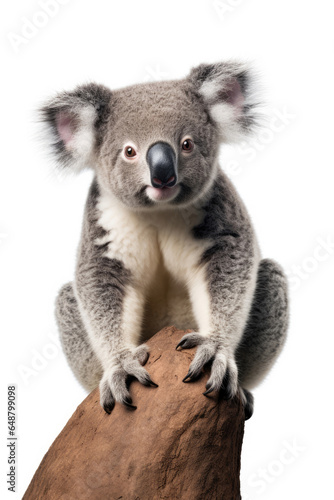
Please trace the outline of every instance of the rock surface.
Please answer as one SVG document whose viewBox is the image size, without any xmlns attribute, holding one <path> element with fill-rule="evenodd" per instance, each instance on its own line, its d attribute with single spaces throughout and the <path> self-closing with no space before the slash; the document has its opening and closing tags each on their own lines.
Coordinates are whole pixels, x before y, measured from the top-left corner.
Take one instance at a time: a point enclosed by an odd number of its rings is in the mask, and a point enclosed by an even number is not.
<svg viewBox="0 0 334 500">
<path fill-rule="evenodd" d="M 204 373 L 200 379 L 191 383 L 182 383 L 196 350 L 175 351 L 175 347 L 184 333 L 172 327 L 162 330 L 148 341 L 151 353 L 146 368 L 160 388 L 144 387 L 136 381 L 131 382 L 130 392 L 137 410 L 131 410 L 118 404 L 109 416 L 100 407 L 98 389 L 92 392 L 77 409 L 44 457 L 22 500 L 76 500 L 80 499 L 119 500 L 189 499 L 194 500 L 240 500 L 240 458 L 244 426 L 244 411 L 239 400 L 226 401 L 202 395 L 208 374 Z"/>
</svg>

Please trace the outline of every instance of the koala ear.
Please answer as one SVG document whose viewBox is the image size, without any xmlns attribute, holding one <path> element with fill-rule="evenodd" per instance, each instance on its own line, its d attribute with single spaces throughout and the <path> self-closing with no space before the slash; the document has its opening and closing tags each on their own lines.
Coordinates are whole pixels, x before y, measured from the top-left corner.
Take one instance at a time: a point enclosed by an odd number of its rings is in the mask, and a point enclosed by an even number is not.
<svg viewBox="0 0 334 500">
<path fill-rule="evenodd" d="M 104 86 L 91 83 L 92 84 L 83 85 L 70 92 L 62 92 L 45 104 L 40 110 L 40 114 L 42 121 L 46 124 L 51 137 L 50 141 L 52 149 L 60 165 L 64 167 L 72 167 L 76 170 L 80 170 L 86 167 L 92 167 L 95 159 L 98 146 L 101 141 L 103 126 L 108 117 L 111 97 L 111 91 Z"/>
<path fill-rule="evenodd" d="M 231 62 L 212 64 L 203 64 L 195 68 L 193 68 L 188 78 L 195 87 L 207 110 L 211 118 L 217 125 L 220 132 L 221 138 L 224 142 L 235 142 L 244 139 L 256 124 L 256 116 L 255 109 L 257 105 L 252 96 L 252 80 L 250 71 L 246 64 L 231 61 Z"/>
</svg>

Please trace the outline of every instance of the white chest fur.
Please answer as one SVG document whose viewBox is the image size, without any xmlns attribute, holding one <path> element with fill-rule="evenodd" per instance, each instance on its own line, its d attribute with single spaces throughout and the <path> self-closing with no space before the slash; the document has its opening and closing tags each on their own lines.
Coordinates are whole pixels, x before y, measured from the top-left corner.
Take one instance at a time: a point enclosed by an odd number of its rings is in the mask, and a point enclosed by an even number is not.
<svg viewBox="0 0 334 500">
<path fill-rule="evenodd" d="M 173 277 L 177 281 L 187 283 L 191 280 L 199 265 L 200 257 L 210 243 L 194 239 L 191 229 L 202 220 L 203 214 L 200 210 L 193 208 L 178 210 L 171 209 L 162 211 L 156 211 L 134 212 L 123 205 L 115 198 L 108 194 L 102 194 L 97 205 L 100 215 L 98 223 L 108 234 L 95 242 L 99 245 L 109 243 L 106 255 L 111 259 L 119 259 L 124 265 L 141 284 L 150 284 L 154 275 L 159 271 L 159 267 L 163 266 Z"/>
</svg>

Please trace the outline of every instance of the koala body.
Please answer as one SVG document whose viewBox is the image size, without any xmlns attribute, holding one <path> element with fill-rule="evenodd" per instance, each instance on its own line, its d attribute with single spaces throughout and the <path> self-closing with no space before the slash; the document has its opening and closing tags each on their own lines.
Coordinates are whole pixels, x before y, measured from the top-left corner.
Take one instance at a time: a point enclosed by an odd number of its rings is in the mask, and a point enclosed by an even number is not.
<svg viewBox="0 0 334 500">
<path fill-rule="evenodd" d="M 211 362 L 211 374 L 204 394 L 221 390 L 227 398 L 239 394 L 245 405 L 246 419 L 252 414 L 253 399 L 249 391 L 263 379 L 281 350 L 286 336 L 288 311 L 286 279 L 279 265 L 268 259 L 262 260 L 253 228 L 246 209 L 231 183 L 219 167 L 217 159 L 220 143 L 238 140 L 251 129 L 255 119 L 255 105 L 251 98 L 248 70 L 241 64 L 231 62 L 198 66 L 183 80 L 142 84 L 114 91 L 95 84 L 84 85 L 71 92 L 59 94 L 42 109 L 43 117 L 52 132 L 54 151 L 64 168 L 94 168 L 95 175 L 88 195 L 74 281 L 62 287 L 57 299 L 56 314 L 64 350 L 73 372 L 88 391 L 100 385 L 101 404 L 109 414 L 117 401 L 133 407 L 126 381 L 130 374 L 146 385 L 156 385 L 143 366 L 149 353 L 144 341 L 166 325 L 173 324 L 182 329 L 194 329 L 180 340 L 179 349 L 197 346 L 197 351 L 184 382 L 197 378 L 206 363 Z"/>
</svg>

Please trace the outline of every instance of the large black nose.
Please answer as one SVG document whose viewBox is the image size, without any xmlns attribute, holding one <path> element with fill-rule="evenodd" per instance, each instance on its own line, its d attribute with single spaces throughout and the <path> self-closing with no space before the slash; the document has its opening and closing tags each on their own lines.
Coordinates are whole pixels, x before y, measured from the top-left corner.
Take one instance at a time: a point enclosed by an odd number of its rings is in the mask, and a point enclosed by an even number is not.
<svg viewBox="0 0 334 500">
<path fill-rule="evenodd" d="M 158 188 L 167 187 L 171 187 L 175 185 L 177 181 L 177 175 L 176 156 L 172 147 L 168 144 L 164 142 L 157 142 L 148 149 L 147 156 L 147 161 L 150 169 L 152 186 Z"/>
</svg>

